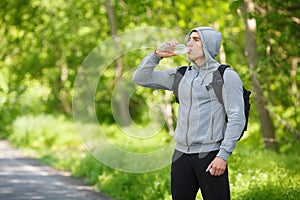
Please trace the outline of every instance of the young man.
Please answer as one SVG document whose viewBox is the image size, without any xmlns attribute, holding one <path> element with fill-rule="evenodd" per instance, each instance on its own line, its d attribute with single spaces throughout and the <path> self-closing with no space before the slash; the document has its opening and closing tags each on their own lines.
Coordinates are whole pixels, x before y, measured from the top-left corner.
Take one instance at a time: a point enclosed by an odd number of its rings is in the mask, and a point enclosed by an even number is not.
<svg viewBox="0 0 300 200">
<path fill-rule="evenodd" d="M 189 49 L 188 53 L 188 57 L 192 64 L 187 70 L 180 82 L 178 88 L 179 105 L 177 125 L 174 136 L 176 143 L 176 148 L 172 158 L 171 175 L 171 184 L 172 196 L 174 200 L 194 200 L 200 187 L 202 195 L 205 200 L 224 200 L 230 199 L 230 191 L 228 179 L 227 161 L 229 156 L 232 152 L 241 134 L 245 124 L 244 107 L 242 83 L 238 75 L 232 70 L 226 69 L 223 77 L 224 81 L 222 93 L 224 105 L 220 104 L 210 84 L 212 82 L 213 74 L 218 68 L 219 64 L 215 59 L 219 51 L 221 44 L 222 34 L 213 29 L 208 27 L 199 27 L 191 30 L 189 36 L 187 44 Z M 139 85 L 152 88 L 172 90 L 173 81 L 177 69 L 173 68 L 166 70 L 158 71 L 153 69 L 158 65 L 160 60 L 172 56 L 176 56 L 176 54 L 171 52 L 163 52 L 159 47 L 156 51 L 145 57 L 133 76 L 133 81 Z M 176 45 L 178 42 L 167 42 L 171 45 Z M 225 119 L 226 114 L 228 118 L 227 123 Z"/>
</svg>

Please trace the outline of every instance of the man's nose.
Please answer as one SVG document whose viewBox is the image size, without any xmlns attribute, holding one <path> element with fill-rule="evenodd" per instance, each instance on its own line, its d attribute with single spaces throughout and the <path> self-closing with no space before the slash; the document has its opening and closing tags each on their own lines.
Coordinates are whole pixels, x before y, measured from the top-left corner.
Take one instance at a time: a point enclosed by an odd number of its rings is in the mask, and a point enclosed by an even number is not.
<svg viewBox="0 0 300 200">
<path fill-rule="evenodd" d="M 194 41 L 192 39 L 188 41 L 187 44 L 188 46 L 192 46 Z"/>
</svg>

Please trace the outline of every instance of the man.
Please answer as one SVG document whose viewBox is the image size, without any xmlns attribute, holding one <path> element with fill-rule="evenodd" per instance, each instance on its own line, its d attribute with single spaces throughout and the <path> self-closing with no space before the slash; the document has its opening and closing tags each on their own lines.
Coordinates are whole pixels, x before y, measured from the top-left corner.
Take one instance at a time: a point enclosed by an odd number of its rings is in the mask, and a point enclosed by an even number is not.
<svg viewBox="0 0 300 200">
<path fill-rule="evenodd" d="M 226 69 L 223 77 L 224 81 L 222 95 L 224 106 L 220 104 L 213 89 L 210 84 L 212 82 L 213 72 L 217 70 L 220 64 L 215 59 L 220 50 L 222 35 L 214 29 L 207 27 L 198 27 L 190 31 L 187 44 L 189 49 L 188 52 L 188 58 L 192 64 L 185 73 L 179 84 L 178 89 L 179 104 L 177 125 L 174 135 L 176 146 L 172 159 L 171 174 L 171 184 L 172 196 L 174 200 L 192 200 L 196 198 L 197 193 L 200 187 L 202 195 L 205 200 L 224 200 L 230 199 L 230 191 L 228 177 L 227 161 L 229 156 L 232 152 L 241 134 L 245 124 L 244 107 L 242 83 L 238 75 L 232 70 Z M 152 88 L 172 90 L 173 81 L 177 69 L 173 68 L 166 70 L 154 70 L 161 59 L 176 55 L 175 53 L 169 52 L 163 52 L 159 47 L 156 51 L 145 57 L 133 76 L 133 81 L 139 85 Z M 176 45 L 178 42 L 168 42 L 169 45 Z M 228 118 L 227 123 L 225 119 L 226 114 Z"/>
</svg>

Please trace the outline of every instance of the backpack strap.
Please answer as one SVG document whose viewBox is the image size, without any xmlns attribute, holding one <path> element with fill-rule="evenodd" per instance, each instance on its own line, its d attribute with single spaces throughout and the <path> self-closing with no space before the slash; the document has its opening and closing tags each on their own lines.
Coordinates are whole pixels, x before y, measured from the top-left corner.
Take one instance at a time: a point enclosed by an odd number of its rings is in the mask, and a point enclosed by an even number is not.
<svg viewBox="0 0 300 200">
<path fill-rule="evenodd" d="M 174 80 L 172 88 L 173 94 L 174 92 L 176 102 L 179 103 L 178 91 L 178 87 L 180 82 L 186 71 L 188 67 L 186 66 L 182 66 L 178 68 L 174 77 Z"/>
<path fill-rule="evenodd" d="M 219 102 L 224 106 L 224 104 L 222 96 L 222 89 L 224 81 L 223 78 L 224 73 L 227 68 L 231 68 L 230 67 L 229 65 L 221 64 L 215 72 L 213 72 L 213 79 L 211 85 L 212 86 L 217 97 Z"/>
<path fill-rule="evenodd" d="M 226 68 L 230 68 L 230 66 L 225 64 L 221 64 L 218 68 L 219 71 L 223 79 L 223 75 L 226 69 Z"/>
<path fill-rule="evenodd" d="M 213 80 L 211 84 L 210 85 L 212 86 L 217 97 L 219 102 L 224 106 L 222 95 L 223 78 L 223 75 L 226 69 L 231 67 L 229 65 L 221 64 L 218 68 L 213 74 Z M 182 66 L 178 68 L 174 77 L 174 80 L 172 88 L 173 94 L 174 92 L 176 102 L 179 103 L 178 91 L 178 87 L 180 82 L 186 71 L 188 67 L 189 67 L 190 70 L 190 66 L 183 66 Z"/>
</svg>

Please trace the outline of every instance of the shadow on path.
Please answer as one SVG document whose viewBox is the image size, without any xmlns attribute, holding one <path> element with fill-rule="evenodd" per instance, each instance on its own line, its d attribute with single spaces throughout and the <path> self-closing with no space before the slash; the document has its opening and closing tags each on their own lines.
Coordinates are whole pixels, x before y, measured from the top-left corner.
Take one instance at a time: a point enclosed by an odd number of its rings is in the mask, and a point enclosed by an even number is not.
<svg viewBox="0 0 300 200">
<path fill-rule="evenodd" d="M 110 198 L 96 192 L 91 187 L 84 184 L 82 180 L 72 178 L 68 172 L 58 171 L 33 159 L 24 157 L 20 151 L 16 150 L 9 145 L 7 141 L 0 140 L 0 200 L 23 200 L 28 199 L 59 200 L 110 200 Z"/>
</svg>

